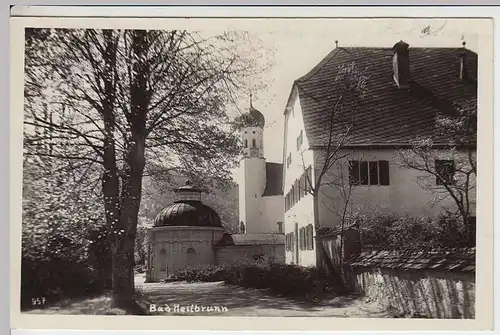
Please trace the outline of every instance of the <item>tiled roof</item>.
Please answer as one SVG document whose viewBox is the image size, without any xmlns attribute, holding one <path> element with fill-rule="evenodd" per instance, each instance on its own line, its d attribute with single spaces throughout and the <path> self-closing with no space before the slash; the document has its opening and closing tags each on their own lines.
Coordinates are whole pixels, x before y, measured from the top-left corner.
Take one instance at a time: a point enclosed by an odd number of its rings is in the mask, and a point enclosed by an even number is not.
<svg viewBox="0 0 500 335">
<path fill-rule="evenodd" d="M 280 234 L 224 234 L 223 238 L 215 246 L 233 246 L 256 245 L 269 245 L 284 244 L 284 235 Z"/>
<path fill-rule="evenodd" d="M 327 137 L 328 127 L 327 116 L 325 111 L 333 106 L 342 89 L 337 77 L 339 66 L 353 63 L 368 76 L 364 98 L 345 104 L 337 125 L 342 128 L 354 121 L 353 134 L 350 145 L 404 145 L 417 136 L 432 136 L 437 144 L 448 144 L 448 139 L 435 131 L 435 120 L 438 113 L 450 113 L 454 105 L 477 100 L 477 54 L 469 50 L 460 48 L 409 48 L 410 69 L 411 77 L 409 89 L 400 89 L 394 84 L 392 58 L 393 52 L 391 48 L 375 48 L 354 47 L 350 48 L 336 48 L 306 75 L 294 82 L 298 91 L 304 119 L 306 134 L 311 147 L 323 146 Z M 459 53 L 465 51 L 468 80 L 459 80 L 460 60 Z"/>
<path fill-rule="evenodd" d="M 283 164 L 277 163 L 266 162 L 266 186 L 262 196 L 270 196 L 283 195 L 282 182 Z"/>
<path fill-rule="evenodd" d="M 464 249 L 438 249 L 426 251 L 411 252 L 389 251 L 381 251 L 363 252 L 358 256 L 345 263 L 353 268 L 360 267 L 374 267 L 408 271 L 427 270 L 440 270 L 454 272 L 475 272 L 475 248 L 466 248 Z"/>
</svg>

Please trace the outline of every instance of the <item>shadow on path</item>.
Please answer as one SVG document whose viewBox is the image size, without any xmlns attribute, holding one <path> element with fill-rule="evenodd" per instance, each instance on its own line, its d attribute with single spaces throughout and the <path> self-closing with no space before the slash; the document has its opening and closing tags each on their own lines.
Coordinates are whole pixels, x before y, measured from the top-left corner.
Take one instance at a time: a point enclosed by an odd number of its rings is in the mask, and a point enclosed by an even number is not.
<svg viewBox="0 0 500 335">
<path fill-rule="evenodd" d="M 385 308 L 376 304 L 364 302 L 364 298 L 359 296 L 340 296 L 317 304 L 299 301 L 273 295 L 264 290 L 228 286 L 221 282 L 203 283 L 188 283 L 184 282 L 172 283 L 144 283 L 143 279 L 136 277 L 136 286 L 148 302 L 157 306 L 169 307 L 170 311 L 164 313 L 171 315 L 215 315 L 250 316 L 320 316 L 343 317 L 393 317 L 392 313 Z M 180 312 L 178 308 L 174 310 L 175 305 L 179 307 L 195 305 L 208 307 L 212 306 L 227 307 L 227 312 Z M 163 314 L 157 310 L 156 314 Z"/>
</svg>

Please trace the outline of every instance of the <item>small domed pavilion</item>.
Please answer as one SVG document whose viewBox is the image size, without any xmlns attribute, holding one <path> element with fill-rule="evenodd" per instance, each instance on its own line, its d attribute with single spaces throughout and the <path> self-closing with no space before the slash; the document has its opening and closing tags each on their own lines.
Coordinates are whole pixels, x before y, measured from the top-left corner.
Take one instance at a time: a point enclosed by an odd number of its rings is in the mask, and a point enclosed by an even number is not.
<svg viewBox="0 0 500 335">
<path fill-rule="evenodd" d="M 147 281 L 157 281 L 163 279 L 180 270 L 204 264 L 215 264 L 215 254 L 213 245 L 223 238 L 224 230 L 219 215 L 211 208 L 202 203 L 201 198 L 202 190 L 193 186 L 188 180 L 185 185 L 174 190 L 176 197 L 174 203 L 166 207 L 159 212 L 154 220 L 154 226 L 148 232 L 149 244 L 149 262 L 147 276 Z"/>
<path fill-rule="evenodd" d="M 187 268 L 205 265 L 226 264 L 245 259 L 259 259 L 263 257 L 272 258 L 278 261 L 284 262 L 284 238 L 283 234 L 255 233 L 231 234 L 226 232 L 216 211 L 203 203 L 201 195 L 203 190 L 194 186 L 188 180 L 185 185 L 175 189 L 175 199 L 173 203 L 159 211 L 154 220 L 153 227 L 148 230 L 148 265 L 146 276 L 146 282 L 158 282 Z"/>
</svg>

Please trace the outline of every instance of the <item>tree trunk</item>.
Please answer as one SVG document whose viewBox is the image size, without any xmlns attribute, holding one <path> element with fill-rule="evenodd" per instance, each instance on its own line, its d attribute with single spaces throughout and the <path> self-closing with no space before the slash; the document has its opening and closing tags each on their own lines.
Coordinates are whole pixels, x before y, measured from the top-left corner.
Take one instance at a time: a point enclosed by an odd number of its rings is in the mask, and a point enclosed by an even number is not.
<svg viewBox="0 0 500 335">
<path fill-rule="evenodd" d="M 145 162 L 146 117 L 149 105 L 149 94 L 147 84 L 147 79 L 149 74 L 146 54 L 148 49 L 146 31 L 132 31 L 132 50 L 135 61 L 133 65 L 134 73 L 130 91 L 131 105 L 130 114 L 126 116 L 130 126 L 131 135 L 127 140 L 124 160 L 121 199 L 121 209 L 119 221 L 120 232 L 117 236 L 115 243 L 113 262 L 113 302 L 115 306 L 127 308 L 134 306 L 134 255 L 135 239 L 137 231 L 138 215 L 141 200 L 142 180 Z"/>
<path fill-rule="evenodd" d="M 134 287 L 133 258 L 133 248 L 134 240 L 129 236 L 125 235 L 116 239 L 115 239 L 113 248 L 112 269 L 112 280 L 113 302 L 113 306 L 121 308 L 131 308 L 134 304 Z"/>
</svg>

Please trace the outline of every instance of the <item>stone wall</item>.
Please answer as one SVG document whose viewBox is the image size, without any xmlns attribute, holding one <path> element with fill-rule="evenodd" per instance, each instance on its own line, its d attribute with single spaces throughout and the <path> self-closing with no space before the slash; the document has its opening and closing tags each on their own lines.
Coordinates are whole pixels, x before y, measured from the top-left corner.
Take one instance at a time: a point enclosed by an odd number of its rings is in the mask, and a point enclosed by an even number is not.
<svg viewBox="0 0 500 335">
<path fill-rule="evenodd" d="M 475 248 L 469 249 L 453 249 L 412 252 L 396 252 L 380 251 L 364 252 L 348 261 L 344 267 L 344 275 L 352 290 L 365 293 L 367 297 L 397 309 L 406 316 L 433 318 L 462 318 L 473 319 L 475 315 Z"/>
</svg>

